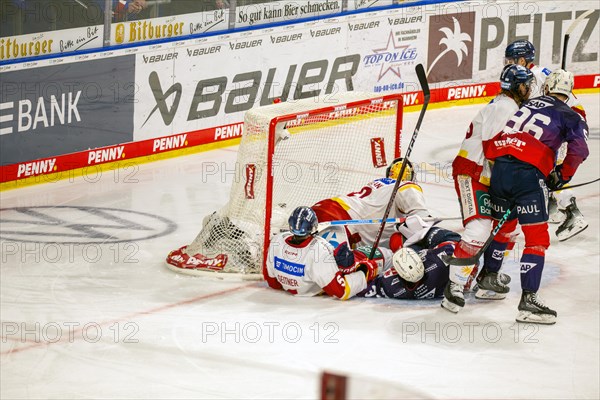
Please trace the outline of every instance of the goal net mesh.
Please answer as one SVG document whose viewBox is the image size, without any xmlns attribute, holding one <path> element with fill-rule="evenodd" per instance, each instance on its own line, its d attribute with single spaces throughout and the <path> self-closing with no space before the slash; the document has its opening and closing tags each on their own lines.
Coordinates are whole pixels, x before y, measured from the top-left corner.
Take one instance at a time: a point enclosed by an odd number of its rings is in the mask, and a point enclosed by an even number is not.
<svg viewBox="0 0 600 400">
<path fill-rule="evenodd" d="M 287 219 L 296 206 L 314 204 L 320 200 L 348 193 L 359 189 L 368 181 L 384 176 L 386 167 L 400 154 L 400 132 L 402 121 L 402 104 L 400 96 L 375 97 L 370 93 L 350 92 L 338 95 L 337 100 L 313 98 L 271 105 L 250 110 L 245 115 L 243 136 L 239 148 L 229 200 L 223 208 L 204 218 L 202 230 L 185 251 L 189 255 L 201 254 L 211 258 L 221 254 L 227 255 L 227 263 L 219 273 L 241 275 L 247 279 L 260 279 L 265 255 L 265 239 L 287 228 Z"/>
</svg>

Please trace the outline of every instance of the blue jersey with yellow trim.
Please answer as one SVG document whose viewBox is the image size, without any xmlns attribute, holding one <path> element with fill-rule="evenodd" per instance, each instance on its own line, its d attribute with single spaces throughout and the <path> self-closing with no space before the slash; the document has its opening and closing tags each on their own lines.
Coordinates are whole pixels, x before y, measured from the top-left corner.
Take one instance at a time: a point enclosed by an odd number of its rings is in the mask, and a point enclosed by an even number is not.
<svg viewBox="0 0 600 400">
<path fill-rule="evenodd" d="M 392 267 L 386 270 L 374 280 L 367 284 L 367 289 L 358 294 L 359 297 L 379 297 L 401 299 L 426 299 L 441 298 L 445 287 L 449 279 L 449 267 L 440 259 L 443 254 L 452 255 L 454 250 L 455 242 L 447 242 L 434 249 L 425 249 L 417 251 L 424 264 L 425 272 L 423 278 L 419 281 L 414 283 L 406 281 L 399 276 L 396 270 Z"/>
</svg>

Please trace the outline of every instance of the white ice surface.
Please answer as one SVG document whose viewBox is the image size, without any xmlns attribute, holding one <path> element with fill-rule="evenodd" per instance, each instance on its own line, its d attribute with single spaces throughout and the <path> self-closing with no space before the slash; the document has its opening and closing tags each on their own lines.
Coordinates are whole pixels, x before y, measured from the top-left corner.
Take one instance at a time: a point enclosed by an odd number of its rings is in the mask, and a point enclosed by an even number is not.
<svg viewBox="0 0 600 400">
<path fill-rule="evenodd" d="M 558 242 L 553 232 L 540 294 L 558 313 L 558 323 L 553 326 L 516 325 L 514 321 L 520 293 L 518 266 L 513 255 L 504 268 L 514 277 L 506 300 L 488 303 L 469 297 L 467 306 L 455 316 L 440 308 L 438 300 L 416 302 L 373 299 L 342 302 L 327 298 L 299 298 L 268 289 L 264 282 L 246 283 L 218 281 L 178 275 L 166 269 L 163 258 L 171 250 L 191 241 L 199 230 L 202 218 L 227 201 L 236 147 L 131 167 L 125 170 L 60 181 L 1 193 L 1 318 L 2 325 L 0 398 L 315 398 L 319 396 L 318 376 L 325 369 L 350 375 L 352 397 L 412 397 L 418 393 L 437 398 L 600 398 L 599 333 L 599 184 L 576 188 L 579 206 L 591 226 L 569 242 Z M 119 244 L 67 244 L 27 243 L 13 240 L 16 229 L 20 239 L 51 241 L 68 231 L 82 235 L 82 230 L 22 221 L 41 221 L 37 215 L 18 214 L 6 208 L 44 206 L 37 210 L 73 224 L 108 224 L 101 216 L 60 206 L 113 208 L 162 216 L 177 225 L 169 235 L 139 241 L 138 233 L 169 231 L 166 222 L 143 217 L 137 221 L 147 229 L 115 230 L 127 241 Z M 482 105 L 429 110 L 410 159 L 448 169 L 468 124 Z M 431 174 L 420 178 L 433 214 L 437 216 L 459 216 L 458 202 L 450 181 Z M 589 117 L 591 155 L 576 174 L 574 184 L 599 177 L 599 95 L 580 95 Z M 416 122 L 417 113 L 405 114 L 405 147 Z M 443 225 L 460 231 L 460 222 L 450 221 Z"/>
</svg>

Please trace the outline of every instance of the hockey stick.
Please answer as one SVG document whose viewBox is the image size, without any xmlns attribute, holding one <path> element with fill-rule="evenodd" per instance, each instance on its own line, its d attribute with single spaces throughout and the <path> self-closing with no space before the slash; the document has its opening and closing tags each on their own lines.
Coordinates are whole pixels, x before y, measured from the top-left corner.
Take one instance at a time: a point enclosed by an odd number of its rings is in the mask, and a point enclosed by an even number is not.
<svg viewBox="0 0 600 400">
<path fill-rule="evenodd" d="M 381 219 L 355 219 L 351 220 L 344 220 L 328 221 L 322 222 L 318 224 L 318 231 L 322 230 L 332 226 L 360 225 L 380 224 L 384 221 Z M 437 218 L 433 217 L 422 217 L 423 221 L 436 223 L 447 220 L 461 220 L 463 217 L 441 217 Z M 404 222 L 407 218 L 388 218 L 385 220 L 386 224 L 391 223 L 400 223 Z"/>
<path fill-rule="evenodd" d="M 561 65 L 561 69 L 566 70 L 567 47 L 569 41 L 570 35 L 573 31 L 579 24 L 582 20 L 595 11 L 596 10 L 587 10 L 578 17 L 572 22 L 564 36 L 563 41 L 563 51 Z"/>
<path fill-rule="evenodd" d="M 550 192 L 555 192 L 579 187 L 594 183 L 600 180 L 600 178 L 596 178 L 596 179 L 586 182 L 578 184 L 566 186 L 560 187 L 562 188 L 550 190 Z"/>
<path fill-rule="evenodd" d="M 484 253 L 494 239 L 496 235 L 510 216 L 510 214 L 516 209 L 516 205 L 514 207 L 507 211 L 500 219 L 497 226 L 493 229 L 490 235 L 486 241 L 483 246 L 474 256 L 466 258 L 456 258 L 451 255 L 442 255 L 442 260 L 446 263 L 450 265 L 461 266 L 466 266 L 475 264 Z M 596 182 L 600 180 L 598 177 L 597 179 L 579 184 L 574 185 L 555 190 L 550 190 L 553 192 L 582 186 L 590 184 Z"/>
<path fill-rule="evenodd" d="M 422 64 L 418 64 L 415 69 L 421 87 L 423 92 L 424 98 L 423 106 L 420 112 L 416 126 L 407 149 L 403 157 L 403 160 L 399 174 L 396 180 L 392 194 L 388 203 L 377 235 L 372 247 L 371 252 L 368 258 L 371 260 L 374 256 L 384 230 L 386 222 L 394 202 L 395 196 L 406 168 L 408 159 L 417 136 L 426 110 L 430 99 L 430 92 L 426 74 Z"/>
<path fill-rule="evenodd" d="M 474 255 L 470 257 L 464 258 L 456 258 L 451 255 L 442 254 L 441 258 L 446 264 L 458 266 L 467 266 L 475 264 L 481 257 L 492 242 L 499 231 L 508 219 L 512 213 L 516 209 L 516 205 L 510 209 L 502 216 L 498 222 L 497 226 L 493 229 L 490 235 L 484 244 L 478 252 Z"/>
</svg>

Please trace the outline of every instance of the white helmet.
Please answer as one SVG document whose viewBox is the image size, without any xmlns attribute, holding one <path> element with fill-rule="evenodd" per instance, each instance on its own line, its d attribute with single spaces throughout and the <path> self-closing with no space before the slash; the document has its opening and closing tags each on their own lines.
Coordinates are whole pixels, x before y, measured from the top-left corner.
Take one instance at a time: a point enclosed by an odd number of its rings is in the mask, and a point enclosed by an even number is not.
<svg viewBox="0 0 600 400">
<path fill-rule="evenodd" d="M 400 276 L 400 277 L 409 282 L 417 282 L 424 276 L 424 265 L 419 255 L 411 248 L 402 248 L 395 252 L 392 259 L 394 268 Z"/>
<path fill-rule="evenodd" d="M 570 96 L 574 85 L 574 77 L 572 72 L 566 71 L 562 69 L 558 69 L 550 73 L 546 78 L 544 86 L 548 93 L 555 93 L 562 94 L 566 96 Z"/>
</svg>

